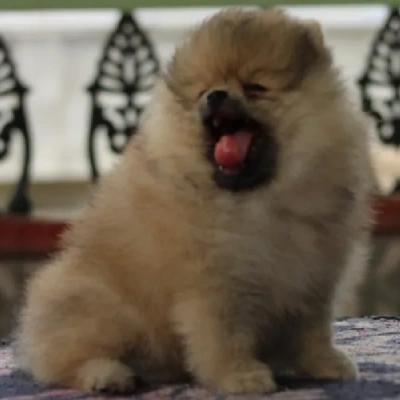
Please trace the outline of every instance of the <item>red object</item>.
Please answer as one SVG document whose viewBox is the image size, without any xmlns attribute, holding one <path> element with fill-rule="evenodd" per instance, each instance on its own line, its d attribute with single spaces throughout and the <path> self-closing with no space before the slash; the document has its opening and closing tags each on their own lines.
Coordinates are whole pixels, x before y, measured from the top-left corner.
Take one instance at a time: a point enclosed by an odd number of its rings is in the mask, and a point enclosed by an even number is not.
<svg viewBox="0 0 400 400">
<path fill-rule="evenodd" d="M 389 234 L 400 235 L 400 195 L 394 195 L 390 196 L 386 196 L 378 197 L 373 200 L 372 209 L 373 207 L 375 226 L 375 233 L 380 234 Z"/>
<path fill-rule="evenodd" d="M 40 219 L 29 217 L 23 217 L 4 215 L 0 215 L 0 259 L 37 259 L 44 258 L 53 253 L 59 250 L 59 242 L 60 236 L 69 225 L 67 221 L 58 220 Z M 400 235 L 400 194 L 387 197 L 378 197 L 373 200 L 372 205 L 375 223 L 375 234 L 382 235 Z"/>
<path fill-rule="evenodd" d="M 42 258 L 59 249 L 59 237 L 68 225 L 66 221 L 59 221 L 17 216 L 4 215 L 0 215 L 0 258 L 4 259 L 37 258 Z"/>
<path fill-rule="evenodd" d="M 220 165 L 225 168 L 229 169 L 233 169 L 239 167 L 246 157 L 252 141 L 253 136 L 250 132 L 240 131 L 230 135 L 225 135 L 220 138 L 215 147 L 214 154 L 215 161 Z"/>
</svg>

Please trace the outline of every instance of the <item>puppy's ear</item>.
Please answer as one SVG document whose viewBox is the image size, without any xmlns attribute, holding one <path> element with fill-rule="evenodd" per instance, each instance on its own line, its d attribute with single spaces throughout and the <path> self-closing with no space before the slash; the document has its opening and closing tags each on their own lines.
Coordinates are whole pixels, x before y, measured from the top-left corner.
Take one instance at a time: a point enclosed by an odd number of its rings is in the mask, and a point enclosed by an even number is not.
<svg viewBox="0 0 400 400">
<path fill-rule="evenodd" d="M 303 52 L 303 57 L 304 55 L 309 68 L 314 63 L 329 65 L 331 62 L 331 55 L 330 50 L 326 47 L 322 30 L 321 26 L 318 21 L 313 20 L 303 21 L 303 34 L 301 39 L 302 43 L 299 47 L 299 50 Z"/>
<path fill-rule="evenodd" d="M 310 32 L 310 36 L 313 40 L 315 45 L 320 48 L 323 49 L 325 48 L 324 42 L 324 38 L 322 30 L 322 28 L 319 22 L 315 20 L 307 20 L 305 21 L 304 22 L 306 27 L 309 31 Z"/>
<path fill-rule="evenodd" d="M 321 27 L 318 22 L 310 21 L 306 22 L 302 21 L 295 32 L 293 43 L 291 65 L 296 65 L 296 68 L 289 69 L 293 72 L 288 86 L 296 86 L 303 78 L 314 70 L 321 68 L 325 68 L 330 66 L 332 61 L 330 51 L 325 45 Z"/>
</svg>

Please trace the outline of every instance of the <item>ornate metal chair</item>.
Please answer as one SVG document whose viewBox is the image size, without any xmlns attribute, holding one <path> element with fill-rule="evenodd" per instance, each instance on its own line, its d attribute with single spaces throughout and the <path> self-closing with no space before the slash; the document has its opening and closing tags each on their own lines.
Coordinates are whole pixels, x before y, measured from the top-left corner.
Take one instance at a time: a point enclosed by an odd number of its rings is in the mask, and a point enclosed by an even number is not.
<svg viewBox="0 0 400 400">
<path fill-rule="evenodd" d="M 149 98 L 149 92 L 159 71 L 159 63 L 150 41 L 143 30 L 138 24 L 133 13 L 124 12 L 107 41 L 98 65 L 96 77 L 87 89 L 91 102 L 90 128 L 88 134 L 88 158 L 92 180 L 94 184 L 100 175 L 100 168 L 95 149 L 96 140 L 100 134 L 106 134 L 111 151 L 117 154 L 121 153 L 128 140 L 136 133 L 141 114 Z M 24 100 L 28 90 L 19 80 L 17 68 L 12 59 L 12 55 L 4 40 L 0 38 L 0 161 L 8 156 L 14 137 L 18 134 L 22 135 L 24 151 L 20 177 L 8 205 L 0 214 L 0 258 L 17 259 L 42 257 L 57 250 L 58 237 L 68 224 L 68 221 L 59 220 L 39 219 L 32 216 L 33 203 L 29 196 L 30 170 L 32 156 L 31 143 L 31 134 L 29 129 L 28 118 L 24 105 Z"/>
</svg>

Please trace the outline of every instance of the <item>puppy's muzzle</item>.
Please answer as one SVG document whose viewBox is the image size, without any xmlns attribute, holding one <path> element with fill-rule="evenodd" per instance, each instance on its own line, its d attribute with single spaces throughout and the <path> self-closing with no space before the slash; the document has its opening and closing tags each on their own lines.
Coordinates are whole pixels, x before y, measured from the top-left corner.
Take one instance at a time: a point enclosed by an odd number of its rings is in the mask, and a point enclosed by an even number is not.
<svg viewBox="0 0 400 400">
<path fill-rule="evenodd" d="M 225 90 L 214 90 L 205 95 L 205 100 L 200 110 L 202 119 L 204 124 L 212 129 L 219 128 L 215 125 L 215 121 L 221 121 L 221 124 L 224 125 L 225 131 L 230 131 L 238 128 L 238 121 L 243 122 L 247 120 L 248 116 L 242 104 L 239 100 L 234 98 Z"/>
<path fill-rule="evenodd" d="M 217 109 L 220 108 L 223 103 L 229 98 L 228 93 L 227 91 L 221 90 L 217 90 L 213 91 L 207 95 L 207 103 L 209 108 L 213 110 L 213 109 Z"/>
<path fill-rule="evenodd" d="M 240 191 L 253 188 L 262 182 L 266 182 L 272 179 L 275 169 L 276 148 L 273 137 L 270 133 L 270 127 L 255 118 L 239 98 L 232 96 L 228 91 L 217 89 L 204 94 L 200 102 L 200 114 L 206 135 L 206 155 L 214 167 L 214 181 L 220 188 L 232 191 Z"/>
</svg>

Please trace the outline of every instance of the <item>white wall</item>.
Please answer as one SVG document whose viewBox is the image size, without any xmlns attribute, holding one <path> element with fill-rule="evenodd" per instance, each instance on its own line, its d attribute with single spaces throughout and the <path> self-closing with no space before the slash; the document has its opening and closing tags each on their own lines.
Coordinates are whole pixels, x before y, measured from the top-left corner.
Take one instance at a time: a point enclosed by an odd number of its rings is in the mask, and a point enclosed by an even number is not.
<svg viewBox="0 0 400 400">
<path fill-rule="evenodd" d="M 32 130 L 34 147 L 33 178 L 36 182 L 85 181 L 89 175 L 86 147 L 89 118 L 89 98 L 84 89 L 94 77 L 97 60 L 100 56 L 105 39 L 116 23 L 119 15 L 115 10 L 100 11 L 0 13 L 0 33 L 7 41 L 15 58 L 22 81 L 32 88 L 28 98 L 28 116 Z M 315 18 L 321 22 L 328 42 L 338 63 L 351 84 L 360 76 L 374 35 L 386 18 L 386 8 L 382 6 L 348 6 L 322 7 L 291 7 L 290 12 L 305 18 Z M 154 41 L 162 64 L 170 57 L 175 45 L 182 39 L 190 28 L 216 10 L 208 9 L 146 10 L 137 11 L 138 21 Z M 10 159 L 0 162 L 0 183 L 11 182 L 16 178 L 21 155 L 16 144 Z M 100 153 L 107 166 L 112 161 L 105 143 Z"/>
</svg>

